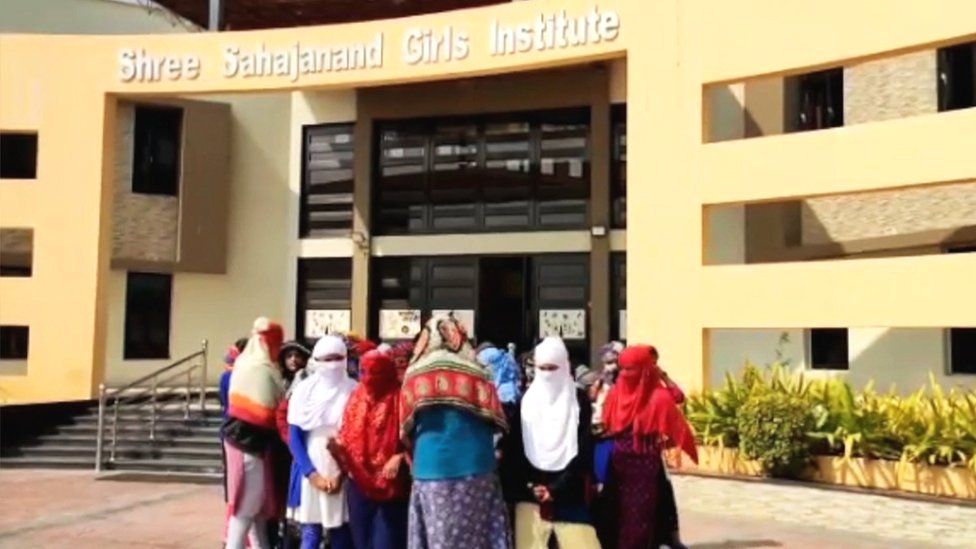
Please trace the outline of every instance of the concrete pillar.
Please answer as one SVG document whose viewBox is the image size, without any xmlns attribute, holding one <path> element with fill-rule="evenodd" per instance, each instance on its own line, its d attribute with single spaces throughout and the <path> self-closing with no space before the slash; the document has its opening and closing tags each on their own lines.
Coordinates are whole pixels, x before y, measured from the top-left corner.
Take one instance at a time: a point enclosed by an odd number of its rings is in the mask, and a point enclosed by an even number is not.
<svg viewBox="0 0 976 549">
<path fill-rule="evenodd" d="M 610 189 L 612 142 L 612 130 L 610 106 L 610 83 L 606 71 L 594 72 L 594 82 L 591 87 L 593 95 L 591 102 L 590 139 L 591 160 L 590 194 L 590 227 L 603 229 L 602 236 L 591 233 L 589 318 L 591 363 L 596 365 L 599 348 L 610 338 L 610 240 L 609 236 L 610 220 Z"/>
<path fill-rule="evenodd" d="M 365 336 L 369 328 L 369 300 L 371 241 L 372 145 L 373 138 L 372 119 L 357 108 L 358 113 L 354 131 L 355 150 L 354 159 L 353 225 L 352 238 L 353 242 L 352 269 L 351 323 L 353 330 Z"/>
</svg>

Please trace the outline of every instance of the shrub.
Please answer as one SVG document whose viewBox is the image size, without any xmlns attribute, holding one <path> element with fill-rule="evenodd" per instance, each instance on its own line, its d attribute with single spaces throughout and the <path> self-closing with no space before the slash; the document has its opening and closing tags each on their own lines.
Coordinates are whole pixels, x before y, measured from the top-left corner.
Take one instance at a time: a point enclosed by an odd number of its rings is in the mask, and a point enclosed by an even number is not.
<svg viewBox="0 0 976 549">
<path fill-rule="evenodd" d="M 765 473 L 779 477 L 797 477 L 808 462 L 810 455 L 810 447 L 808 433 L 813 425 L 813 419 L 810 409 L 809 401 L 797 395 L 773 391 L 754 391 L 738 413 L 739 448 L 745 457 L 759 461 Z"/>
<path fill-rule="evenodd" d="M 928 386 L 909 396 L 901 396 L 894 393 L 878 394 L 871 385 L 858 392 L 842 379 L 806 379 L 802 372 L 792 372 L 783 364 L 774 364 L 761 369 L 748 363 L 740 376 L 727 375 L 724 386 L 689 397 L 686 407 L 687 416 L 702 444 L 738 448 L 759 460 L 773 448 L 772 455 L 798 457 L 803 450 L 808 455 L 835 455 L 953 466 L 966 466 L 976 472 L 976 390 L 955 388 L 945 392 L 932 377 Z M 792 474 L 791 466 L 780 465 L 791 460 L 778 457 L 767 461 L 770 474 Z M 796 430 L 775 422 L 776 417 L 794 427 L 808 420 L 805 436 L 799 436 Z M 770 398 L 783 410 L 761 409 Z M 796 412 L 801 402 L 806 412 L 804 421 Z"/>
</svg>

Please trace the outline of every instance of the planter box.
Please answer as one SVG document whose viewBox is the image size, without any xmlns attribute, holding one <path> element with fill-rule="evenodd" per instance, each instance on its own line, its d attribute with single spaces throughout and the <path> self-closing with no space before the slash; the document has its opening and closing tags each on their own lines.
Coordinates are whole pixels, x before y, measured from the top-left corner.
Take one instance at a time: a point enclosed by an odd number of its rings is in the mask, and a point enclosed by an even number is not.
<svg viewBox="0 0 976 549">
<path fill-rule="evenodd" d="M 894 490 L 927 495 L 976 500 L 976 475 L 971 469 L 960 467 L 947 467 L 860 458 L 845 459 L 834 456 L 816 456 L 805 476 L 806 480 L 818 483 L 884 490 Z M 680 471 L 725 475 L 762 477 L 761 468 L 757 462 L 741 458 L 737 449 L 699 446 L 699 464 L 695 464 L 686 459 L 681 464 Z"/>
</svg>

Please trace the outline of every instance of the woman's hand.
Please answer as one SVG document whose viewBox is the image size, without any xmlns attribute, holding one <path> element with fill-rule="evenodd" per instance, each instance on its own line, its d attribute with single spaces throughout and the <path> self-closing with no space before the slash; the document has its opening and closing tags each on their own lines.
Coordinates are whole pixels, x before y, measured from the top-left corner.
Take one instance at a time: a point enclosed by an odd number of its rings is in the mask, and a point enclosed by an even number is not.
<svg viewBox="0 0 976 549">
<path fill-rule="evenodd" d="M 540 503 L 545 503 L 551 501 L 553 499 L 551 494 L 547 487 L 540 485 L 535 485 L 532 490 L 535 497 Z"/>
<path fill-rule="evenodd" d="M 381 472 L 382 478 L 389 480 L 395 479 L 398 474 L 404 456 L 401 452 L 393 455 L 384 465 Z"/>
<path fill-rule="evenodd" d="M 317 489 L 328 493 L 331 487 L 330 480 L 316 472 L 314 472 L 308 477 L 310 483 Z"/>
</svg>

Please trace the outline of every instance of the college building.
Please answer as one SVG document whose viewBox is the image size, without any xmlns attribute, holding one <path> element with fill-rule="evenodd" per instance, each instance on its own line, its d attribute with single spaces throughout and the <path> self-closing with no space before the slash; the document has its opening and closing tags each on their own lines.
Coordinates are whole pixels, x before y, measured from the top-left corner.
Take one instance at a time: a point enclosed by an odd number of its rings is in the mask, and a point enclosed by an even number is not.
<svg viewBox="0 0 976 549">
<path fill-rule="evenodd" d="M 818 374 L 912 392 L 933 376 L 945 386 L 976 384 L 976 2 L 960 0 L 898 2 L 742 0 L 573 0 L 396 2 L 293 1 L 286 3 L 240 0 L 211 15 L 213 1 L 157 0 L 153 12 L 121 0 L 84 0 L 128 10 L 132 23 L 76 14 L 69 0 L 43 0 L 62 11 L 57 24 L 8 5 L 0 46 L 0 404 L 35 404 L 96 399 L 100 385 L 119 387 L 205 349 L 209 383 L 216 383 L 225 347 L 246 334 L 257 315 L 281 320 L 289 334 L 310 341 L 326 333 L 352 331 L 386 341 L 411 338 L 430 314 L 443 310 L 461 319 L 476 338 L 526 351 L 544 335 L 564 336 L 578 362 L 591 364 L 602 345 L 612 339 L 655 344 L 670 375 L 691 390 L 715 385 L 746 364 L 779 361 Z"/>
</svg>

